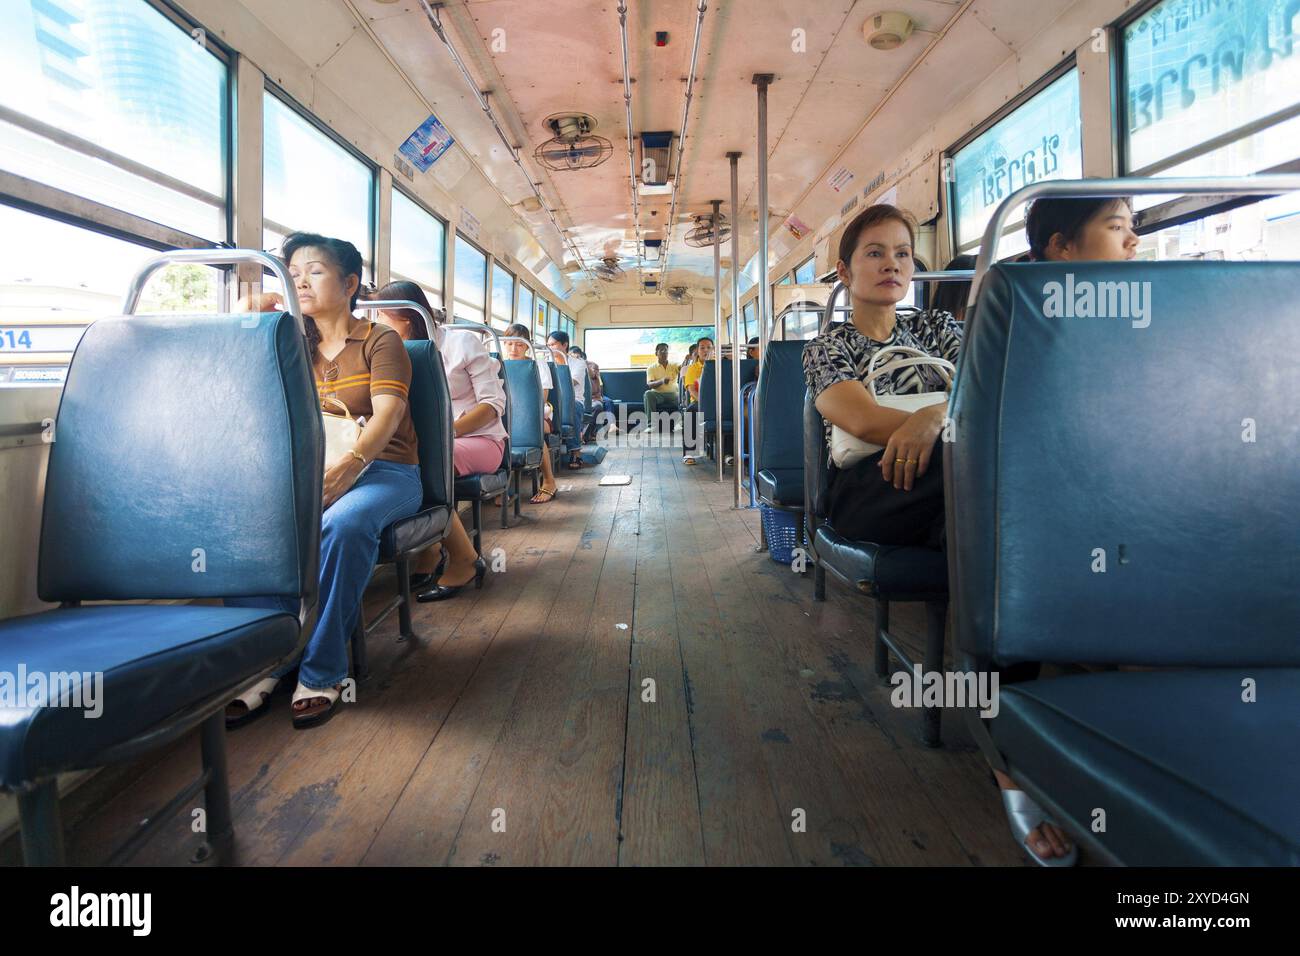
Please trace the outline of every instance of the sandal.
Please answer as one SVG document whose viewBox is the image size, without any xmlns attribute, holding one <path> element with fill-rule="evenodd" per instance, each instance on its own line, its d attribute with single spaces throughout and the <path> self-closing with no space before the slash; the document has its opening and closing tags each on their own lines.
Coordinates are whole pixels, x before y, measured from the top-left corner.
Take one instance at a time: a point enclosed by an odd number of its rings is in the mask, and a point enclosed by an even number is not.
<svg viewBox="0 0 1300 956">
<path fill-rule="evenodd" d="M 529 499 L 530 503 L 535 504 L 547 503 L 555 498 L 557 493 L 555 490 L 549 490 L 542 488 L 534 495 Z"/>
<path fill-rule="evenodd" d="M 307 688 L 300 681 L 293 694 L 293 716 L 292 721 L 294 729 L 305 729 L 317 726 L 329 720 L 337 710 L 342 688 L 341 684 L 331 688 L 317 689 Z M 326 706 L 306 707 L 298 707 L 299 703 L 305 701 L 310 702 L 324 700 Z"/>
<path fill-rule="evenodd" d="M 1029 834 L 1044 823 L 1052 823 L 1046 816 L 1041 808 L 1025 791 L 1017 789 L 1001 789 L 1002 799 L 1012 834 L 1027 854 L 1037 865 L 1045 867 L 1072 867 L 1078 862 L 1078 846 L 1072 842 L 1070 852 L 1064 857 L 1043 858 L 1028 845 Z"/>
<path fill-rule="evenodd" d="M 248 723 L 267 712 L 266 703 L 279 684 L 279 679 L 271 677 L 259 681 L 227 705 L 225 717 L 225 725 L 227 729 L 234 729 Z M 237 705 L 243 707 L 243 712 L 231 712 Z"/>
<path fill-rule="evenodd" d="M 580 459 L 570 459 L 566 466 L 571 470 L 579 470 L 584 467 Z"/>
<path fill-rule="evenodd" d="M 697 465 L 697 459 L 692 456 L 684 456 L 683 461 L 685 465 Z"/>
</svg>

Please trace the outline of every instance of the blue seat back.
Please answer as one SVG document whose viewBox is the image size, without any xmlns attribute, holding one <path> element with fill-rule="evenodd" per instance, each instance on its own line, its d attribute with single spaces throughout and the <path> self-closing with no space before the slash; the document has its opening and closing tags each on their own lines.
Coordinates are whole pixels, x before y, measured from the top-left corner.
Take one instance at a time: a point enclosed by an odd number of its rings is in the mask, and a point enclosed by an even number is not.
<svg viewBox="0 0 1300 956">
<path fill-rule="evenodd" d="M 559 399 L 556 409 L 560 425 L 577 428 L 574 388 L 569 369 L 566 365 L 553 364 L 553 379 Z"/>
<path fill-rule="evenodd" d="M 700 381 L 699 398 L 699 406 L 703 421 L 707 426 L 714 425 L 716 402 L 714 389 L 717 378 L 717 361 L 711 361 L 705 364 Z M 722 380 L 723 384 L 722 407 L 723 422 L 733 422 L 732 360 L 726 358 L 723 363 Z M 757 378 L 758 361 L 750 359 L 741 359 L 741 386 Z"/>
<path fill-rule="evenodd" d="M 531 359 L 505 360 L 506 385 L 511 407 L 510 430 L 511 445 L 517 449 L 543 447 L 543 415 L 540 376 L 536 362 Z"/>
<path fill-rule="evenodd" d="M 274 595 L 313 603 L 317 587 L 323 465 L 323 433 L 313 376 L 303 340 L 291 316 L 281 314 L 124 317 L 102 319 L 88 328 L 72 358 L 58 413 L 46 478 L 38 576 L 38 594 L 45 601 L 211 598 Z"/>
<path fill-rule="evenodd" d="M 644 394 L 646 390 L 646 372 L 642 370 L 602 370 L 603 393 L 615 402 L 640 406 L 643 402 Z"/>
<path fill-rule="evenodd" d="M 994 266 L 967 327 L 951 409 L 955 441 L 946 445 L 949 555 L 958 641 L 967 652 L 1002 663 L 1035 660 L 1206 666 L 1300 664 L 1300 552 L 1296 518 L 1300 513 L 1300 417 L 1300 300 L 1290 293 L 1300 279 L 1300 263 L 1172 261 L 1155 263 L 1045 263 Z M 1271 290 L 1267 308 L 1249 307 L 1242 300 L 1243 289 Z M 1084 295 L 1115 318 L 1077 317 Z"/>
<path fill-rule="evenodd" d="M 802 366 L 802 353 L 805 342 L 799 341 L 771 341 L 769 345 L 765 361 L 758 379 L 755 399 L 757 411 L 757 430 L 756 471 L 768 469 L 803 469 L 804 449 L 802 440 L 803 398 L 806 390 Z"/>
<path fill-rule="evenodd" d="M 454 470 L 452 457 L 454 436 L 452 408 L 447 378 L 440 354 L 430 340 L 417 340 L 404 343 L 413 366 L 410 394 L 410 409 L 418 440 L 418 451 L 424 495 L 422 509 L 454 505 Z"/>
<path fill-rule="evenodd" d="M 825 427 L 824 420 L 814 403 L 811 392 L 805 388 L 803 402 L 802 449 L 805 495 L 805 512 L 811 539 L 817 523 L 823 522 L 828 512 L 829 453 L 825 438 Z"/>
</svg>

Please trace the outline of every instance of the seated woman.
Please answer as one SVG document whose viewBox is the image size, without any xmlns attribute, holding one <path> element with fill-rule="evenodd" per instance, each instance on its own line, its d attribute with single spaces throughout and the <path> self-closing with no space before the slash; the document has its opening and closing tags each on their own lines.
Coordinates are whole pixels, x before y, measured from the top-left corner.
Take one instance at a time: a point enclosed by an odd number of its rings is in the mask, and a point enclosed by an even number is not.
<svg viewBox="0 0 1300 956">
<path fill-rule="evenodd" d="M 334 715 L 348 669 L 348 645 L 378 553 L 381 530 L 393 521 L 419 511 L 423 496 L 417 453 L 417 436 L 407 403 L 412 368 L 399 336 L 385 327 L 352 316 L 362 275 L 362 256 L 350 242 L 306 233 L 287 236 L 282 249 L 305 317 L 308 344 L 319 395 L 343 402 L 352 418 L 365 417 L 366 423 L 358 442 L 335 460 L 325 462 L 318 613 L 315 627 L 298 664 L 298 682 L 292 698 L 292 722 L 297 729 L 319 725 Z M 291 664 L 257 684 L 226 707 L 227 724 L 238 725 L 262 713 L 279 680 L 294 668 Z M 240 309 L 263 311 L 284 307 L 281 295 L 268 294 L 241 299 Z M 249 606 L 277 605 L 277 600 L 253 598 L 227 602 Z"/>
<path fill-rule="evenodd" d="M 928 306 L 934 311 L 951 313 L 958 322 L 964 321 L 967 302 L 972 282 L 968 281 L 931 282 L 932 291 Z M 963 254 L 955 257 L 944 267 L 944 271 L 955 271 L 974 270 L 976 263 L 975 256 Z"/>
<path fill-rule="evenodd" d="M 527 326 L 515 323 L 505 330 L 502 346 L 504 357 L 511 360 L 521 360 L 528 357 L 528 347 L 521 339 L 531 342 L 532 338 Z M 557 488 L 549 450 L 544 448 L 541 465 L 542 481 L 538 492 L 530 498 L 530 502 L 536 504 L 549 502 L 556 496 Z M 548 357 L 544 350 L 535 357 L 543 398 L 553 385 Z M 543 409 L 543 434 L 550 434 L 553 430 L 551 420 L 554 413 L 549 403 L 545 403 Z"/>
<path fill-rule="evenodd" d="M 615 405 L 612 399 L 605 395 L 603 391 L 603 382 L 598 364 L 590 360 L 583 354 L 586 361 L 592 385 L 592 397 L 594 406 L 597 410 L 590 427 L 590 440 L 595 441 L 603 424 L 607 432 L 617 432 L 616 421 L 617 417 Z"/>
<path fill-rule="evenodd" d="M 446 313 L 430 306 L 420 285 L 406 281 L 392 281 L 377 292 L 376 300 L 409 300 L 425 307 L 435 318 L 434 339 L 443 363 L 451 397 L 454 434 L 453 464 L 457 477 L 499 470 L 501 466 L 506 432 L 500 418 L 505 408 L 505 393 L 494 362 L 474 331 L 449 332 L 442 327 Z M 448 558 L 442 571 L 442 544 L 433 545 L 421 558 L 412 576 L 412 587 L 431 586 L 417 595 L 419 602 L 441 601 L 455 596 L 471 581 L 480 589 L 486 572 L 486 562 L 478 556 L 458 514 L 453 510 L 444 541 Z M 380 321 L 395 329 L 403 339 L 429 339 L 423 318 L 413 310 L 380 311 Z"/>
</svg>

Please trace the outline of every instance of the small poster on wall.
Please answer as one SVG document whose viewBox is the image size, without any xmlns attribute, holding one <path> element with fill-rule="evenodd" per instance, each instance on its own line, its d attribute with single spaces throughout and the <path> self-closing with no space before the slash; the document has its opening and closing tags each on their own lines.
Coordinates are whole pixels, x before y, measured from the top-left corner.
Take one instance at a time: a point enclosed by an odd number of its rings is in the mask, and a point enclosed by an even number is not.
<svg viewBox="0 0 1300 956">
<path fill-rule="evenodd" d="M 808 226 L 795 216 L 791 215 L 786 219 L 784 224 L 795 240 L 802 240 L 809 230 Z"/>
<path fill-rule="evenodd" d="M 409 159 L 416 169 L 422 172 L 427 171 L 455 142 L 452 136 L 434 115 L 430 115 L 407 139 L 399 149 L 399 153 Z"/>
</svg>

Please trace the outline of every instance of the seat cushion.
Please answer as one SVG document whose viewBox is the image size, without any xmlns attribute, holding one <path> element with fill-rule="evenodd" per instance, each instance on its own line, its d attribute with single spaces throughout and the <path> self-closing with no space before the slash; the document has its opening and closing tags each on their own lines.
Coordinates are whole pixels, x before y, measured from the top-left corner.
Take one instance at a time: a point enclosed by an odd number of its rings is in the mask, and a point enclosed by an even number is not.
<svg viewBox="0 0 1300 956">
<path fill-rule="evenodd" d="M 511 452 L 511 468 L 531 468 L 541 466 L 542 450 L 538 447 L 520 447 L 512 445 Z"/>
<path fill-rule="evenodd" d="M 769 503 L 790 507 L 801 507 L 804 503 L 803 468 L 784 468 L 780 469 L 767 469 L 757 472 L 757 489 L 760 499 Z"/>
<path fill-rule="evenodd" d="M 946 596 L 948 579 L 947 559 L 944 552 L 920 547 L 880 545 L 849 540 L 841 536 L 826 523 L 817 527 L 815 542 L 817 559 L 854 583 L 864 593 L 884 599 L 905 600 L 925 600 Z"/>
<path fill-rule="evenodd" d="M 1014 773 L 1046 794 L 1078 828 L 1090 833 L 1097 807 L 1106 811 L 1106 830 L 1094 837 L 1123 864 L 1165 866 L 1300 865 L 1300 668 L 1245 668 L 1091 673 L 1005 685 L 1000 690 L 1000 711 L 989 728 Z M 1244 703 L 1243 680 L 1252 680 L 1257 699 Z"/>
<path fill-rule="evenodd" d="M 479 498 L 494 497 L 505 489 L 508 481 L 508 472 L 501 470 L 500 471 L 463 476 L 458 476 L 455 480 L 455 496 L 457 501 L 464 501 Z"/>
<path fill-rule="evenodd" d="M 67 706 L 30 706 L 39 702 L 28 696 L 25 707 L 12 707 L 14 688 L 0 681 L 0 786 L 15 786 L 56 772 L 98 766 L 97 756 L 108 747 L 121 744 L 215 693 L 231 690 L 291 653 L 299 633 L 297 618 L 281 610 L 189 605 L 117 605 L 61 609 L 0 621 L 0 673 L 17 680 L 20 665 L 28 676 L 36 674 L 102 674 L 102 682 L 93 678 L 81 700 L 103 710 L 97 718 L 88 716 L 95 711 Z"/>
<path fill-rule="evenodd" d="M 387 526 L 381 534 L 377 563 L 392 563 L 402 554 L 421 549 L 441 539 L 449 521 L 450 508 L 442 506 L 437 506 L 398 520 Z"/>
</svg>

